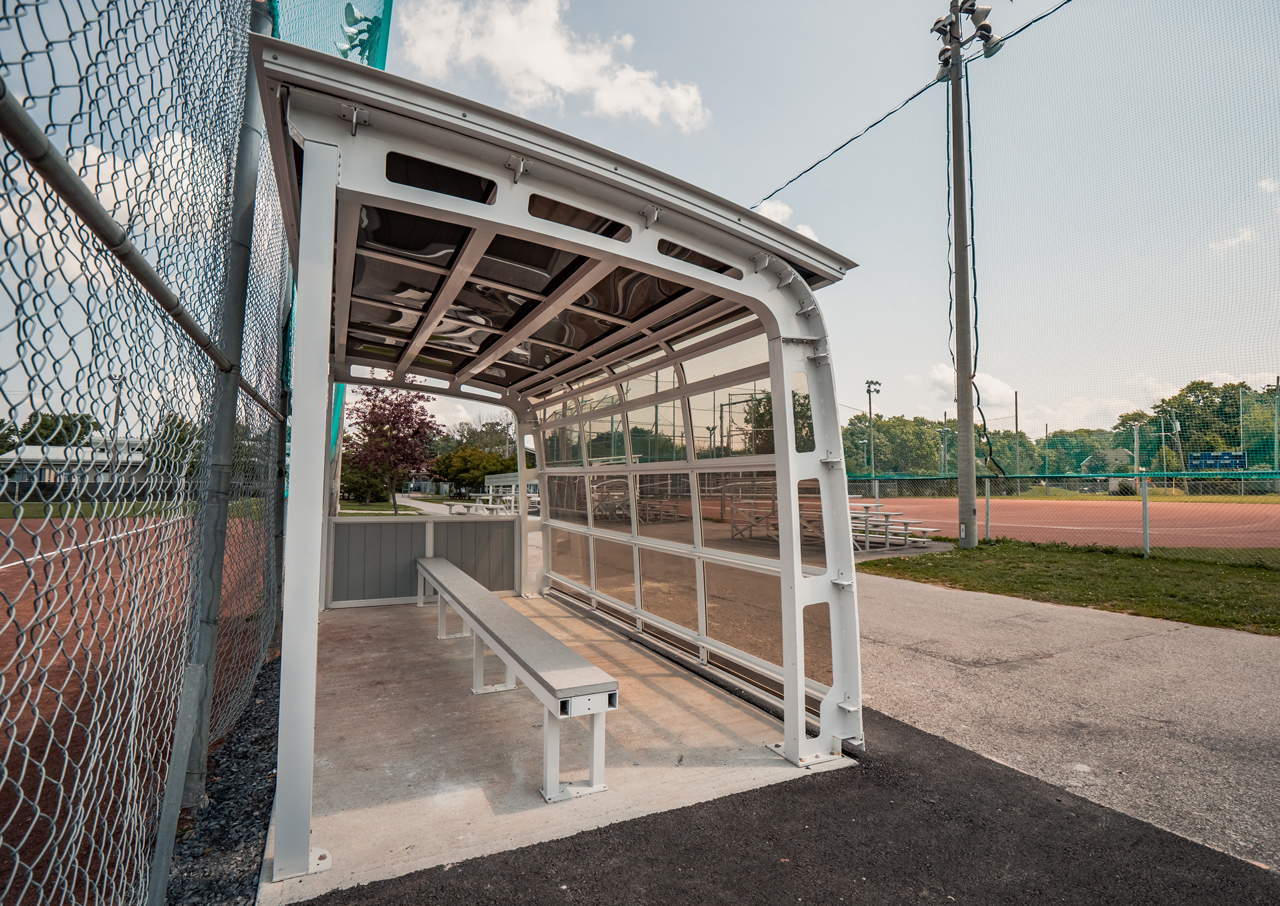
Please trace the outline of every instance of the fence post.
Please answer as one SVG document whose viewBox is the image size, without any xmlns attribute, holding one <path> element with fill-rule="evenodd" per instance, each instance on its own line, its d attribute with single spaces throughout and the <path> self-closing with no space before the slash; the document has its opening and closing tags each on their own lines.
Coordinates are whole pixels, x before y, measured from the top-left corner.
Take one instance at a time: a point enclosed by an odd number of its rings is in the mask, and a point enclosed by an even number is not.
<svg viewBox="0 0 1280 906">
<path fill-rule="evenodd" d="M 206 676 L 188 757 L 182 799 L 182 807 L 200 807 L 206 802 L 205 785 L 218 625 L 221 600 L 227 522 L 235 446 L 241 355 L 250 264 L 258 168 L 262 139 L 262 114 L 253 62 L 246 59 L 245 92 L 232 190 L 232 205 L 219 340 L 221 348 L 233 364 L 232 371 L 218 374 L 213 438 L 211 443 L 209 489 L 202 530 L 196 633 L 191 663 L 203 665 Z M 272 23 L 264 2 L 251 3 L 250 31 L 270 34 Z"/>
<path fill-rule="evenodd" d="M 1141 475 L 1138 479 L 1141 487 L 1143 539 L 1144 558 L 1148 558 L 1150 549 L 1149 536 L 1148 495 L 1148 486 L 1149 480 Z"/>
<path fill-rule="evenodd" d="M 991 488 L 991 481 L 989 477 L 984 479 L 985 487 L 985 524 L 984 539 L 990 541 L 990 508 L 991 502 L 990 498 Z"/>
</svg>

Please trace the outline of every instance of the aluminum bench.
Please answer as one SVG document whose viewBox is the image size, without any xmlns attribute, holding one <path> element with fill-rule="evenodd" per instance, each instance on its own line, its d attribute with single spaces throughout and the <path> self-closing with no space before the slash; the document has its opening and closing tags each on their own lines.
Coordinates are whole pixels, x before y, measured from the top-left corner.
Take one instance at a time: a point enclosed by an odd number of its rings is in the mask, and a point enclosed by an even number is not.
<svg viewBox="0 0 1280 906">
<path fill-rule="evenodd" d="M 429 584 L 438 594 L 438 638 L 454 638 L 474 633 L 473 694 L 514 690 L 518 678 L 544 706 L 543 786 L 541 792 L 546 801 L 555 802 L 604 790 L 605 714 L 618 708 L 618 681 L 503 601 L 446 559 L 433 557 L 417 559 L 419 607 L 424 605 Z M 559 778 L 560 720 L 590 715 L 592 741 L 588 784 L 561 784 Z M 493 685 L 484 684 L 484 660 L 486 647 L 500 658 L 506 667 L 505 683 Z M 464 631 L 451 634 L 445 631 L 446 604 L 463 619 Z"/>
</svg>

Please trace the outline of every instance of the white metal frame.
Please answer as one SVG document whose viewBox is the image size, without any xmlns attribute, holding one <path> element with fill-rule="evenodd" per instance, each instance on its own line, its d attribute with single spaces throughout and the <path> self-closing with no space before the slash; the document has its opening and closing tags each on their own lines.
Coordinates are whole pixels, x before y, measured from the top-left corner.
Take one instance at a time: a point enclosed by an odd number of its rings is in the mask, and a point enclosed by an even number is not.
<svg viewBox="0 0 1280 906">
<path fill-rule="evenodd" d="M 638 595 L 641 548 L 659 549 L 692 558 L 698 583 L 698 630 L 687 630 L 633 607 L 637 626 L 654 625 L 688 640 L 705 660 L 712 651 L 779 679 L 784 691 L 783 755 L 800 766 L 839 756 L 842 742 L 863 740 L 856 594 L 842 442 L 825 323 L 801 268 L 817 286 L 838 280 L 853 263 L 758 215 L 634 163 L 538 126 L 413 83 L 268 39 L 252 38 L 289 238 L 299 273 L 291 479 L 300 490 L 323 479 L 323 439 L 326 389 L 330 380 L 414 389 L 504 406 L 514 412 L 519 438 L 532 434 L 539 459 L 545 556 L 533 589 L 544 590 L 552 580 L 576 587 L 589 600 L 622 603 L 549 570 L 551 527 L 585 536 L 594 587 L 594 538 L 631 545 Z M 590 261 L 562 291 L 539 297 L 539 307 L 457 375 L 422 367 L 407 353 L 395 362 L 361 353 L 347 344 L 357 223 L 363 203 L 456 224 L 475 231 L 458 256 L 469 269 L 484 252 L 485 238 L 498 233 L 585 256 Z M 779 556 L 776 560 L 706 547 L 698 518 L 691 547 L 641 536 L 636 523 L 632 477 L 632 535 L 550 520 L 548 476 L 683 472 L 692 476 L 692 505 L 698 507 L 698 472 L 773 471 L 777 477 Z M 324 522 L 318 498 L 291 494 L 287 531 L 284 645 L 275 878 L 309 871 L 309 833 L 316 649 Z M 666 314 L 651 313 L 621 331 L 629 343 L 608 352 L 618 336 L 570 355 L 568 371 L 523 377 L 510 390 L 484 379 L 483 368 L 611 269 L 622 266 L 688 287 L 681 328 L 655 326 Z M 626 401 L 562 421 L 566 424 L 621 414 L 625 449 L 631 453 L 626 411 L 677 400 L 684 420 L 686 461 L 547 467 L 540 412 L 546 405 L 670 366 L 678 384 L 646 399 Z M 713 562 L 780 577 L 784 663 L 772 666 L 707 635 L 704 567 Z M 774 400 L 774 454 L 697 460 L 688 399 L 696 394 L 768 376 Z M 385 177 L 385 157 L 391 150 L 491 179 L 497 186 L 487 205 L 391 182 Z M 683 363 L 762 331 L 768 340 L 768 363 L 686 385 Z M 803 613 L 811 605 L 829 608 L 834 679 L 829 689 L 805 680 Z M 625 242 L 537 218 L 528 212 L 534 193 L 609 217 L 632 231 Z M 803 567 L 796 483 L 811 479 L 821 488 L 826 568 Z M 811 397 L 816 450 L 796 453 L 790 403 L 795 374 L 803 374 Z M 713 313 L 738 308 L 755 319 L 677 351 L 669 343 L 683 327 L 704 326 Z M 715 272 L 659 252 L 662 239 L 703 253 L 740 271 L 741 277 Z M 821 696 L 819 737 L 806 738 L 806 694 Z M 408 348 L 424 340 L 448 299 L 432 301 Z M 520 539 L 527 545 L 527 469 L 519 461 Z M 618 363 L 650 349 L 658 356 L 640 366 L 624 368 Z M 301 194 L 291 142 L 305 146 Z M 391 371 L 390 379 L 376 378 L 370 368 Z"/>
</svg>

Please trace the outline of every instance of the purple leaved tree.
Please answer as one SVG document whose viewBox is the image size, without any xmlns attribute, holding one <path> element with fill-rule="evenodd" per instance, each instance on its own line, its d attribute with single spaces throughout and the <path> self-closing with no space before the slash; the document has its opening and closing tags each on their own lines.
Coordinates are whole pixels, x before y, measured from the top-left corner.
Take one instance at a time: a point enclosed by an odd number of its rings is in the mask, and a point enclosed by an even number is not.
<svg viewBox="0 0 1280 906">
<path fill-rule="evenodd" d="M 366 388 L 350 408 L 350 424 L 356 436 L 351 455 L 357 465 L 385 481 L 393 504 L 393 510 L 398 516 L 397 489 L 414 474 L 431 470 L 434 464 L 433 442 L 443 434 L 443 428 L 427 410 L 424 404 L 434 398 L 412 391 Z"/>
</svg>

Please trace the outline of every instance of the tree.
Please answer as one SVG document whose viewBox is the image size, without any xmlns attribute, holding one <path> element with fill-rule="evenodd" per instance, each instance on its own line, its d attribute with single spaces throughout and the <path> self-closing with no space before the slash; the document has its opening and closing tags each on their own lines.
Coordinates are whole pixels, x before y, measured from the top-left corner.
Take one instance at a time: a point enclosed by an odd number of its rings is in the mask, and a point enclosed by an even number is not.
<svg viewBox="0 0 1280 906">
<path fill-rule="evenodd" d="M 443 433 L 440 425 L 427 411 L 425 406 L 432 398 L 413 391 L 367 388 L 351 406 L 351 424 L 355 438 L 349 453 L 343 453 L 359 468 L 383 481 L 393 504 L 393 510 L 398 516 L 397 489 L 414 474 L 432 470 L 434 463 L 433 444 Z"/>
<path fill-rule="evenodd" d="M 517 462 L 515 455 L 507 457 L 473 447 L 462 447 L 436 458 L 434 470 L 440 477 L 459 487 L 471 489 L 482 488 L 486 475 L 516 472 Z"/>
<path fill-rule="evenodd" d="M 17 434 L 23 444 L 57 446 L 88 446 L 91 442 L 91 436 L 102 431 L 101 425 L 93 416 L 79 413 L 64 413 L 59 415 L 32 412 L 27 418 Z"/>
<path fill-rule="evenodd" d="M 381 476 L 360 465 L 355 458 L 357 440 L 351 433 L 345 433 L 343 440 L 343 455 L 340 479 L 340 496 L 344 499 L 360 502 L 365 504 L 386 502 L 388 498 L 388 490 L 385 482 Z"/>
<path fill-rule="evenodd" d="M 171 477 L 191 477 L 197 472 L 203 452 L 203 441 L 201 433 L 194 423 L 177 413 L 170 412 L 165 414 L 154 432 L 148 437 L 145 450 L 148 467 L 152 472 Z"/>
</svg>

